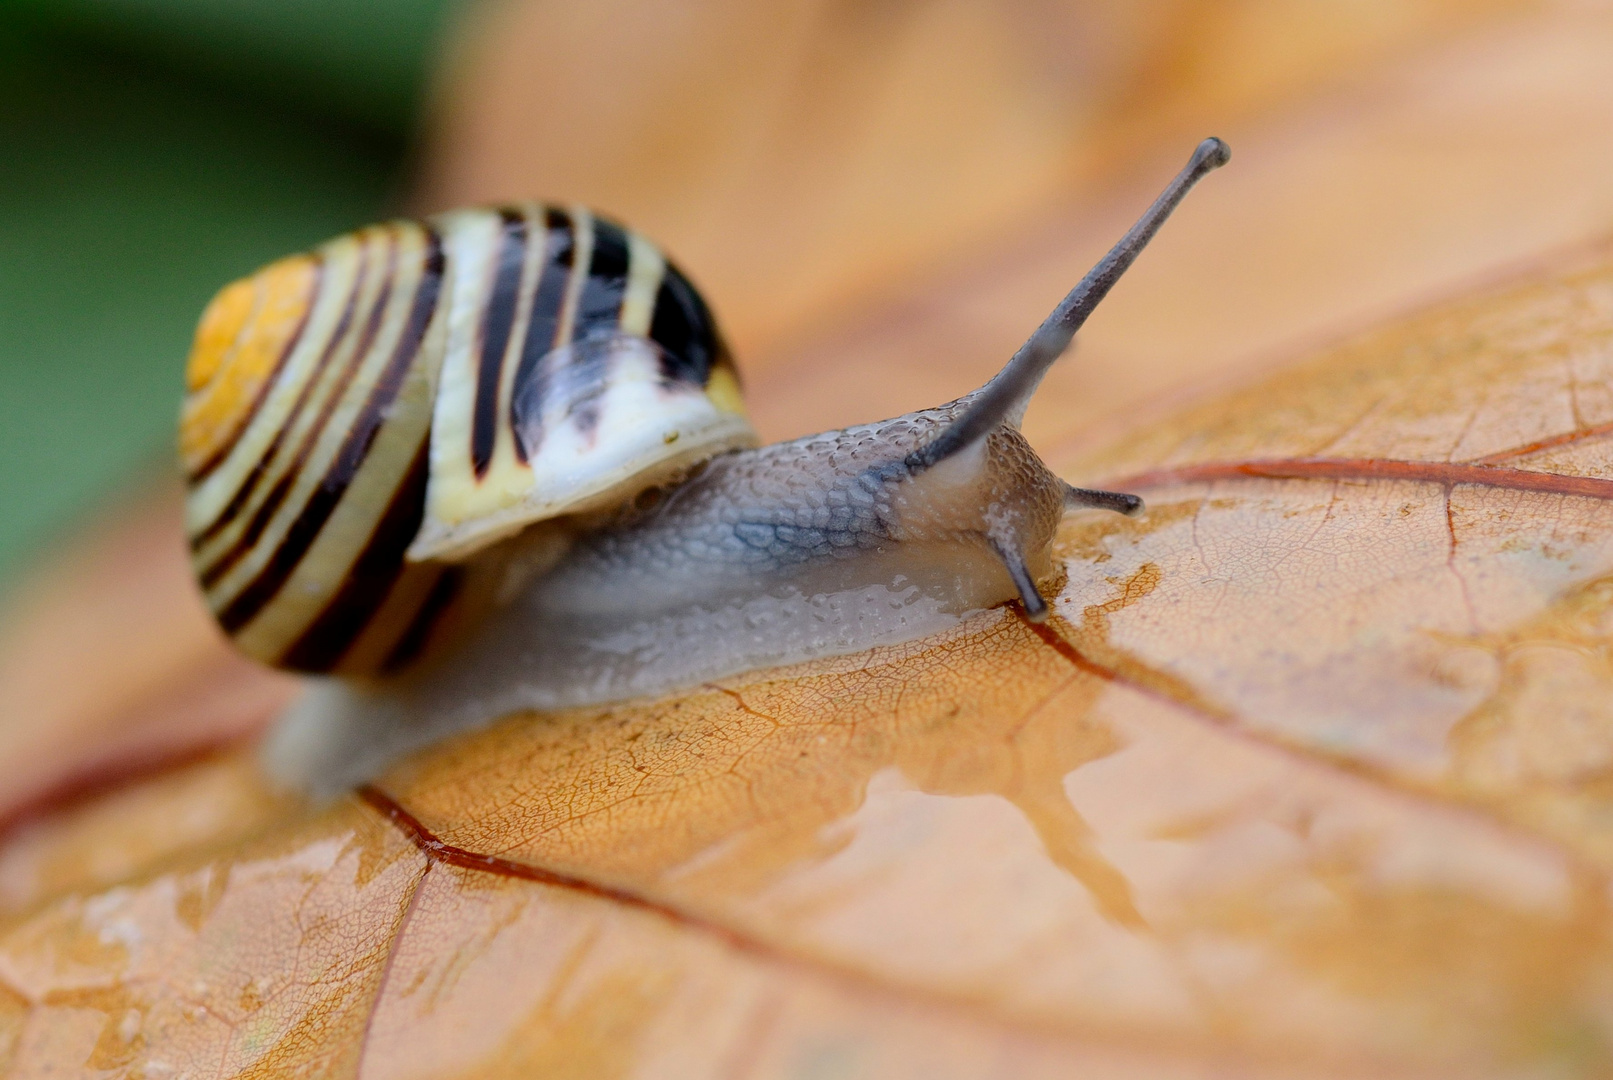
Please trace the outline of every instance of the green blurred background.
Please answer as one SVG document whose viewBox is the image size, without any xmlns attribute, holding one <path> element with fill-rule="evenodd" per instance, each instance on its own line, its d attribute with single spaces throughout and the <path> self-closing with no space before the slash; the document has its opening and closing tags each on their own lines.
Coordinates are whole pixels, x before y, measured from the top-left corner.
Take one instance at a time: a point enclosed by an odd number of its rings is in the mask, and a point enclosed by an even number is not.
<svg viewBox="0 0 1613 1080">
<path fill-rule="evenodd" d="M 0 594 L 47 539 L 116 487 L 157 471 L 167 459 L 189 337 L 204 303 L 219 286 L 274 258 L 394 211 L 440 46 L 468 0 L 0 0 Z"/>
</svg>

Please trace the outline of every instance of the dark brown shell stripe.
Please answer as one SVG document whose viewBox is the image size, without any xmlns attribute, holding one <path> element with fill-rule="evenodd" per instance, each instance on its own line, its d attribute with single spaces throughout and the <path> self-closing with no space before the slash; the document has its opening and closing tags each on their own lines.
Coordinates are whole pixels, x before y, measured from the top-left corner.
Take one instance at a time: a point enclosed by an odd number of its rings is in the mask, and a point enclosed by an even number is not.
<svg viewBox="0 0 1613 1080">
<path fill-rule="evenodd" d="M 419 527 L 426 485 L 433 372 L 426 340 L 440 306 L 445 263 L 439 236 L 421 225 L 400 223 L 364 230 L 331 243 L 320 252 L 323 271 L 303 331 L 226 459 L 192 491 L 192 510 L 203 493 L 222 505 L 209 521 L 193 512 L 191 523 L 197 576 L 221 625 L 249 654 L 306 672 L 331 670 L 367 636 L 377 611 L 386 606 L 406 575 L 402 553 Z M 422 568 L 408 591 L 423 603 L 441 568 Z M 227 498 L 199 487 L 235 479 Z M 263 445 L 252 460 L 231 461 L 254 441 Z M 401 637 L 410 620 L 393 618 L 391 638 Z M 370 643 L 362 651 L 387 653 L 395 642 Z M 249 435 L 260 425 L 273 428 L 255 441 Z"/>
<path fill-rule="evenodd" d="M 473 468 L 478 477 L 484 475 L 491 461 L 495 438 L 500 376 L 520 298 L 528 235 L 527 219 L 516 210 L 500 211 L 500 236 L 492 283 L 482 320 L 476 393 L 472 421 L 472 446 Z"/>
<path fill-rule="evenodd" d="M 528 327 L 512 386 L 511 416 L 514 423 L 515 389 L 525 385 L 532 379 L 541 359 L 560 342 L 559 336 L 566 296 L 569 290 L 576 252 L 575 236 L 570 217 L 560 209 L 548 208 L 545 213 L 546 237 L 542 268 L 528 318 Z M 524 463 L 528 460 L 527 446 L 517 437 L 515 447 L 517 458 Z M 608 223 L 601 223 L 607 231 L 616 228 Z M 473 441 L 473 456 L 478 452 Z M 477 475 L 486 471 L 483 465 Z"/>
</svg>

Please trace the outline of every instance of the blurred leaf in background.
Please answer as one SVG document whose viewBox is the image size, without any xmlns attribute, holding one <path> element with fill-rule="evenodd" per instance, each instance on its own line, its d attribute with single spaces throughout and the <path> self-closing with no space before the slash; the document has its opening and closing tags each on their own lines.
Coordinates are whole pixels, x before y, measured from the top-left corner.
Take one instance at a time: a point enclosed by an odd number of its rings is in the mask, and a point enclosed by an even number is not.
<svg viewBox="0 0 1613 1080">
<path fill-rule="evenodd" d="M 21 558 L 69 517 L 167 451 L 189 336 L 203 304 L 219 286 L 279 256 L 387 213 L 394 198 L 439 40 L 453 20 L 453 0 L 18 0 L 0 10 L 0 590 L 14 577 Z"/>
</svg>

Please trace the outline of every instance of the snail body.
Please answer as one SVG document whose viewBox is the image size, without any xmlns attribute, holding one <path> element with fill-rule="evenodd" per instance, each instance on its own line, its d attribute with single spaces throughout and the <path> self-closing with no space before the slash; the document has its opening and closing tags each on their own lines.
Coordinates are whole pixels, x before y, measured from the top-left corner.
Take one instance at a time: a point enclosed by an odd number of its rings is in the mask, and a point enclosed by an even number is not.
<svg viewBox="0 0 1613 1080">
<path fill-rule="evenodd" d="M 970 612 L 1016 599 L 1034 621 L 1049 611 L 1038 584 L 1053 577 L 1052 541 L 1063 514 L 1079 507 L 1138 513 L 1136 496 L 1072 488 L 1051 472 L 1017 430 L 1040 378 L 1190 187 L 1229 155 L 1211 138 L 1137 223 L 987 384 L 954 402 L 891 419 L 758 448 L 740 405 L 731 361 L 703 301 L 649 242 L 573 207 L 458 212 L 422 225 L 401 223 L 355 234 L 224 290 L 199 330 L 180 444 L 193 482 L 188 510 L 198 578 L 221 625 L 246 652 L 283 667 L 348 675 L 305 696 L 270 745 L 278 773 L 327 790 L 360 779 L 403 749 L 512 710 L 617 700 L 762 666 L 912 639 L 946 627 Z M 254 402 L 243 421 L 210 398 Z"/>
</svg>

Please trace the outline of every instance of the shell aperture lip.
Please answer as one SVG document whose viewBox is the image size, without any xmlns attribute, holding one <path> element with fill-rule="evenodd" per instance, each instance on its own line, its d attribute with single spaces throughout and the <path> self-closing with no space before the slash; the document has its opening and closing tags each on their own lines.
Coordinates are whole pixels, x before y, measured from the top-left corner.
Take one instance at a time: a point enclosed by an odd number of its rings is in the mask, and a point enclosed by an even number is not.
<svg viewBox="0 0 1613 1080">
<path fill-rule="evenodd" d="M 522 490 L 506 493 L 499 508 L 485 509 L 474 488 L 455 486 L 461 478 L 432 478 L 438 486 L 428 497 L 427 519 L 410 553 L 410 559 L 447 558 L 473 551 L 536 522 L 620 503 L 723 451 L 756 444 L 755 434 L 744 414 L 729 411 L 702 388 L 674 376 L 677 370 L 656 342 L 626 333 L 584 340 L 550 351 L 511 392 L 512 440 L 523 450 Z"/>
</svg>

